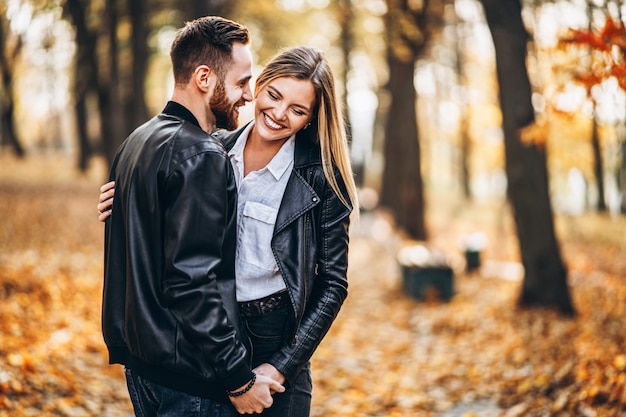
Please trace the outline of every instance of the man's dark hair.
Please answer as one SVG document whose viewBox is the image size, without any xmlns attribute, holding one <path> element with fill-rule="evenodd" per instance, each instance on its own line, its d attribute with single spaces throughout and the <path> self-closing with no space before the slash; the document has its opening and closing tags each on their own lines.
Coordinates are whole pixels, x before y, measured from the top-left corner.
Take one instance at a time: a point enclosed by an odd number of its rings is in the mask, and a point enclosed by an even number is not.
<svg viewBox="0 0 626 417">
<path fill-rule="evenodd" d="M 227 67 L 231 60 L 233 43 L 238 42 L 245 45 L 249 43 L 250 38 L 248 29 L 239 23 L 217 16 L 206 16 L 187 23 L 183 28 L 179 29 L 171 47 L 170 56 L 173 68 L 174 79 L 176 84 L 186 84 L 196 68 L 200 65 L 206 65 L 213 70 L 222 81 L 225 76 Z"/>
</svg>

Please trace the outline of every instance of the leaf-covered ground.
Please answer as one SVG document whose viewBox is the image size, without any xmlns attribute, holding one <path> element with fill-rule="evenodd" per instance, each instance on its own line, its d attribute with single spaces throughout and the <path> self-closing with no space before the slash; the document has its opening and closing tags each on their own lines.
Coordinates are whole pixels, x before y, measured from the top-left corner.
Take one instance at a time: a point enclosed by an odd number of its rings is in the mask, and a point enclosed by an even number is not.
<svg viewBox="0 0 626 417">
<path fill-rule="evenodd" d="M 429 198 L 429 244 L 446 253 L 455 269 L 455 295 L 450 302 L 412 300 L 403 293 L 396 254 L 403 241 L 382 213 L 364 213 L 360 223 L 352 229 L 349 297 L 337 321 L 313 358 L 314 416 L 434 416 L 438 417 L 505 416 L 626 416 L 626 242 L 626 220 L 607 216 L 559 217 L 557 222 L 563 256 L 567 263 L 572 296 L 578 315 L 573 319 L 562 318 L 550 311 L 521 311 L 514 308 L 520 284 L 515 278 L 516 245 L 509 215 L 503 205 L 461 203 L 444 196 Z M 75 177 L 69 158 L 42 155 L 20 163 L 0 153 L 0 386 L 0 416 L 132 416 L 121 368 L 107 365 L 99 326 L 102 266 L 102 225 L 96 221 L 97 188 L 104 176 L 101 163 L 83 177 Z M 458 236 L 480 230 L 489 236 L 481 271 L 465 274 L 457 246 Z"/>
</svg>

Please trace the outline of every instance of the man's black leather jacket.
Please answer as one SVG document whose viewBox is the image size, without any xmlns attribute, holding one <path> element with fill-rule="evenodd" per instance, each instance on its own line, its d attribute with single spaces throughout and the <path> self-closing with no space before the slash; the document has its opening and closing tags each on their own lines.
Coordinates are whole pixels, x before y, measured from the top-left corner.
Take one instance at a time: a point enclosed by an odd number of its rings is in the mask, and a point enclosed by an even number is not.
<svg viewBox="0 0 626 417">
<path fill-rule="evenodd" d="M 233 390 L 245 384 L 252 376 L 246 346 L 248 339 L 242 337 L 235 295 L 234 267 L 236 211 L 236 187 L 231 164 L 222 144 L 201 130 L 195 117 L 181 105 L 169 102 L 163 112 L 134 131 L 119 149 L 109 179 L 117 181 L 112 214 L 105 226 L 105 271 L 102 313 L 103 335 L 109 351 L 111 363 L 121 363 L 143 376 L 165 386 L 194 395 L 222 400 L 226 399 L 225 390 Z"/>
<path fill-rule="evenodd" d="M 351 209 L 343 204 L 331 188 L 322 171 L 320 148 L 314 128 L 299 131 L 295 143 L 294 167 L 289 178 L 277 217 L 271 245 L 281 274 L 287 286 L 294 309 L 293 337 L 277 351 L 270 361 L 291 383 L 299 371 L 307 362 L 329 329 L 347 295 L 348 235 Z M 219 131 L 215 135 L 222 139 L 227 150 L 231 149 L 245 126 L 234 132 Z M 344 183 L 335 171 L 339 184 L 343 187 Z"/>
</svg>

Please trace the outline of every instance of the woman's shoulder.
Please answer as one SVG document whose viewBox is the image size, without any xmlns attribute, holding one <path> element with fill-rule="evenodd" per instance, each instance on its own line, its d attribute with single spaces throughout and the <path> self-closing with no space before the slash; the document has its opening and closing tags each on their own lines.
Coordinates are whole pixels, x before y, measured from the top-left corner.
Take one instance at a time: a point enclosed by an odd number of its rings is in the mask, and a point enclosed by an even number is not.
<svg viewBox="0 0 626 417">
<path fill-rule="evenodd" d="M 321 155 L 321 150 L 318 137 L 316 133 L 313 129 L 304 129 L 296 134 L 294 164 L 295 168 L 301 168 L 306 166 L 319 165 L 321 169 L 322 160 Z"/>
<path fill-rule="evenodd" d="M 219 129 L 211 133 L 211 136 L 218 140 L 223 144 L 227 151 L 230 151 L 236 142 L 239 137 L 248 126 L 253 122 L 248 122 L 240 127 L 233 131 L 229 131 L 225 129 Z"/>
</svg>

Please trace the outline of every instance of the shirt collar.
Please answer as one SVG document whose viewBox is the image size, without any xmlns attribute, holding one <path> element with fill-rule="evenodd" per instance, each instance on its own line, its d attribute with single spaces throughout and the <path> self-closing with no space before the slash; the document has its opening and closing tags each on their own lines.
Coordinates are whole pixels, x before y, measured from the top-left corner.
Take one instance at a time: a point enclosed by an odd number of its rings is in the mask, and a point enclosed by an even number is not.
<svg viewBox="0 0 626 417">
<path fill-rule="evenodd" d="M 248 138 L 249 134 L 253 127 L 254 123 L 250 123 L 245 127 L 228 153 L 228 155 L 238 163 L 243 162 L 243 151 Z"/>
<path fill-rule="evenodd" d="M 262 169 L 266 169 L 272 174 L 276 180 L 279 180 L 290 167 L 293 160 L 294 160 L 295 140 L 295 135 L 292 135 L 283 145 L 278 152 L 267 165 Z M 255 123 L 251 123 L 244 128 L 233 147 L 228 153 L 229 157 L 234 161 L 241 171 L 243 176 L 243 151 L 248 138 L 254 124 Z"/>
<path fill-rule="evenodd" d="M 266 167 L 275 178 L 278 181 L 291 166 L 294 158 L 295 140 L 295 135 L 292 135 L 282 146 L 278 152 Z"/>
</svg>

